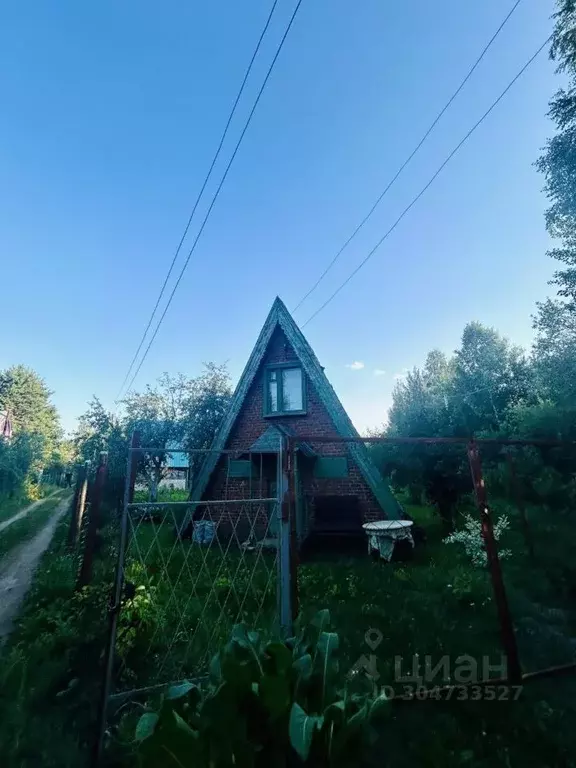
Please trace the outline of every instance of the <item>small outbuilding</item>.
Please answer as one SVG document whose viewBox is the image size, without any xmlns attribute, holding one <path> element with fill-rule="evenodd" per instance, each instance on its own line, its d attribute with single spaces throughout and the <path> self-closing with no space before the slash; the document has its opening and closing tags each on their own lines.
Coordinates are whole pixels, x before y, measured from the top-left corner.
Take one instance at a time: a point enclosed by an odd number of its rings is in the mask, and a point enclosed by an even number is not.
<svg viewBox="0 0 576 768">
<path fill-rule="evenodd" d="M 362 442 L 315 442 L 313 436 L 359 437 L 357 432 L 326 376 L 315 354 L 281 300 L 276 298 L 237 386 L 228 411 L 195 481 L 191 497 L 201 510 L 203 500 L 258 498 L 276 498 L 279 480 L 278 453 L 285 437 L 306 437 L 306 441 L 295 440 L 294 462 L 296 526 L 300 543 L 311 533 L 336 536 L 362 534 L 362 523 L 383 519 L 397 519 L 403 517 L 402 509 L 370 457 L 368 450 Z M 274 533 L 274 505 L 270 505 L 259 525 Z M 228 525 L 231 512 L 229 508 L 226 512 Z"/>
</svg>

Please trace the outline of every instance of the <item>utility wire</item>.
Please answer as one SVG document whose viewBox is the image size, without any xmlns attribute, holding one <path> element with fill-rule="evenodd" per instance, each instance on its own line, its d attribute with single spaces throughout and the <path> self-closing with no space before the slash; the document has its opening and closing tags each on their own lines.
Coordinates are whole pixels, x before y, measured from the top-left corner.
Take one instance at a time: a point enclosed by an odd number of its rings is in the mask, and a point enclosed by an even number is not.
<svg viewBox="0 0 576 768">
<path fill-rule="evenodd" d="M 426 141 L 442 117 L 457 97 L 480 63 L 522 0 L 517 0 L 484 48 L 456 90 L 438 114 L 413 150 L 386 186 L 367 214 L 344 243 L 315 283 L 292 310 L 294 313 L 316 289 L 337 261 L 344 251 L 360 231 L 370 218 L 380 203 Z"/>
<path fill-rule="evenodd" d="M 200 238 L 239 149 L 268 81 L 301 5 L 303 0 L 298 1 L 274 56 L 244 127 L 223 175 L 209 206 L 198 232 L 182 268 L 159 321 L 131 380 L 127 391 L 130 391 L 133 384 L 145 360 L 161 326 L 188 265 L 192 255 Z"/>
<path fill-rule="evenodd" d="M 340 292 L 369 260 L 412 208 L 428 189 L 446 166 L 464 144 L 489 115 L 530 65 L 537 57 L 551 40 L 551 35 L 544 42 L 525 64 L 488 109 L 450 153 L 426 184 L 403 211 L 388 230 L 367 255 L 345 280 L 331 295 L 306 321 L 302 326 L 303 328 L 322 311 Z"/>
<path fill-rule="evenodd" d="M 220 154 L 230 126 L 255 61 L 279 0 L 274 0 L 273 4 L 259 38 L 237 94 L 209 168 L 193 206 L 192 210 L 157 299 L 137 349 L 134 355 L 116 398 L 118 400 L 131 373 L 145 340 L 165 291 L 168 282 L 189 230 L 191 223 Z"/>
</svg>

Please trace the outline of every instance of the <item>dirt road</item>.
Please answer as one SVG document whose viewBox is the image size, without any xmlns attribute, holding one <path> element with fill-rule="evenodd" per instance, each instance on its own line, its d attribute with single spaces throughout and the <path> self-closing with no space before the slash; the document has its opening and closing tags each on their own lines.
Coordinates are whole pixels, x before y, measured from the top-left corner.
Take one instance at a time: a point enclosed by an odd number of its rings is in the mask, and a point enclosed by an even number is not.
<svg viewBox="0 0 576 768">
<path fill-rule="evenodd" d="M 53 493 L 46 497 L 34 502 L 4 522 L 0 523 L 0 533 L 6 528 L 18 520 L 24 517 L 40 505 L 55 495 L 58 491 L 54 491 Z"/>
<path fill-rule="evenodd" d="M 49 545 L 58 522 L 69 508 L 70 497 L 66 496 L 59 504 L 48 522 L 35 536 L 14 549 L 7 556 L 0 564 L 0 645 L 10 632 L 21 603 L 30 585 L 34 571 L 40 558 Z"/>
</svg>

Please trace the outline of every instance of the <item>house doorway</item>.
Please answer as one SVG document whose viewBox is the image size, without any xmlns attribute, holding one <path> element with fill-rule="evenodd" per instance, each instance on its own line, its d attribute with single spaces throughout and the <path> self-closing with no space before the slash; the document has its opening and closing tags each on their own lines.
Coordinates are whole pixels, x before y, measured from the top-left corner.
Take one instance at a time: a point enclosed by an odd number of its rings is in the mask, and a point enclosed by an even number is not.
<svg viewBox="0 0 576 768">
<path fill-rule="evenodd" d="M 311 534 L 306 542 L 306 549 L 309 553 L 321 551 L 338 552 L 349 554 L 356 554 L 365 552 L 365 536 L 362 528 L 363 518 L 358 497 L 353 495 L 318 495 L 313 498 L 314 510 L 314 516 Z"/>
</svg>

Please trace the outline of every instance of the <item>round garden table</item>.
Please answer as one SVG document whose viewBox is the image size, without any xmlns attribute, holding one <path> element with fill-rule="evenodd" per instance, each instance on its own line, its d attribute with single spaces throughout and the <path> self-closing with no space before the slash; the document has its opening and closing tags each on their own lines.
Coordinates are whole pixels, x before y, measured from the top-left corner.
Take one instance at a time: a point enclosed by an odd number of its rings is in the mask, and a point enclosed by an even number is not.
<svg viewBox="0 0 576 768">
<path fill-rule="evenodd" d="M 408 540 L 411 546 L 414 547 L 414 543 L 411 530 L 413 524 L 413 520 L 382 520 L 368 523 L 362 526 L 368 537 L 368 553 L 378 552 L 380 557 L 388 562 L 391 560 L 396 543 L 401 540 Z"/>
</svg>

